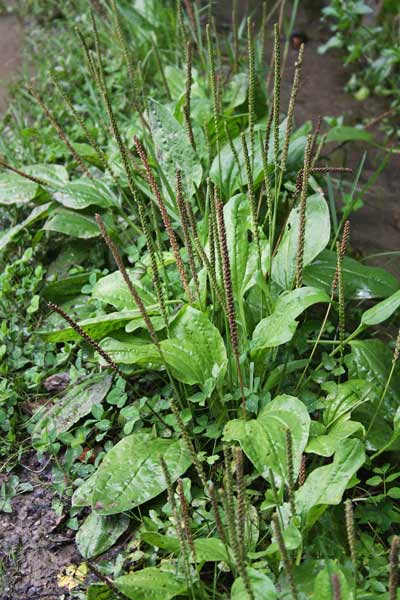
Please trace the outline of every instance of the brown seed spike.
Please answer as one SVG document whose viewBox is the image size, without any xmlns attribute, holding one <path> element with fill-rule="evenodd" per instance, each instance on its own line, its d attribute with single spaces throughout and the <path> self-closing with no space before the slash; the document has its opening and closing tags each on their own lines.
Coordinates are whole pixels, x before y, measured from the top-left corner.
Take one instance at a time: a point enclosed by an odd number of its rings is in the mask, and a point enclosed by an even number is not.
<svg viewBox="0 0 400 600">
<path fill-rule="evenodd" d="M 298 483 L 300 488 L 305 483 L 306 477 L 306 464 L 307 466 L 306 460 L 306 456 L 307 455 L 303 454 L 301 460 L 300 470 L 299 475 Z"/>
<path fill-rule="evenodd" d="M 188 284 L 182 259 L 180 255 L 178 243 L 172 225 L 170 218 L 166 209 L 164 201 L 152 171 L 144 148 L 139 139 L 135 135 L 134 142 L 139 156 L 145 169 L 148 181 L 153 192 L 156 198 L 164 226 L 167 232 L 171 247 L 176 263 L 183 287 L 188 297 L 189 302 L 193 302 L 193 300 Z"/>
<path fill-rule="evenodd" d="M 95 218 L 103 238 L 106 244 L 110 250 L 117 266 L 127 286 L 129 291 L 143 318 L 153 342 L 159 351 L 161 351 L 160 344 L 157 336 L 151 321 L 142 300 L 130 279 L 117 249 L 115 245 L 106 231 L 104 224 L 99 214 L 95 214 Z"/>
<path fill-rule="evenodd" d="M 185 103 L 183 109 L 186 127 L 190 143 L 196 152 L 196 147 L 192 125 L 191 120 L 191 97 L 192 75 L 192 44 L 189 39 L 186 46 L 186 75 L 185 98 Z"/>
<path fill-rule="evenodd" d="M 333 594 L 333 600 L 341 600 L 341 589 L 340 582 L 339 578 L 337 574 L 333 574 L 331 577 L 332 588 Z"/>
<path fill-rule="evenodd" d="M 193 561 L 196 565 L 196 552 L 190 525 L 189 507 L 184 493 L 183 484 L 181 479 L 179 479 L 177 484 L 179 501 L 183 520 L 183 528 L 187 542 L 191 552 Z"/>
<path fill-rule="evenodd" d="M 246 415 L 246 408 L 243 382 L 240 363 L 240 359 L 239 342 L 234 299 L 233 292 L 229 256 L 223 210 L 223 205 L 216 192 L 215 199 L 217 216 L 223 268 L 223 277 L 225 290 L 227 314 L 232 346 L 236 361 L 240 390 L 241 390 L 243 414 Z"/>
<path fill-rule="evenodd" d="M 181 175 L 181 173 L 177 168 L 176 173 L 176 186 L 177 190 L 176 201 L 180 215 L 185 244 L 188 254 L 188 260 L 198 299 L 200 303 L 200 290 L 198 277 L 195 262 L 192 242 L 190 234 L 190 223 L 188 214 L 183 196 L 183 189 Z"/>
<path fill-rule="evenodd" d="M 278 514 L 274 513 L 272 520 L 272 526 L 275 538 L 278 545 L 281 556 L 282 561 L 284 566 L 291 591 L 292 599 L 294 600 L 298 600 L 298 595 L 297 588 L 295 580 L 293 573 L 292 563 L 284 541 L 281 525 Z"/>
<path fill-rule="evenodd" d="M 394 536 L 392 540 L 390 551 L 390 564 L 389 587 L 389 600 L 397 600 L 397 593 L 399 585 L 399 560 L 400 536 Z"/>
<path fill-rule="evenodd" d="M 28 90 L 31 95 L 35 100 L 41 108 L 53 127 L 57 132 L 60 138 L 65 144 L 71 153 L 73 157 L 80 166 L 87 177 L 92 179 L 93 177 L 86 167 L 80 155 L 76 151 L 72 144 L 68 138 L 65 132 L 60 125 L 37 92 L 30 86 L 28 86 Z"/>
<path fill-rule="evenodd" d="M 215 493 L 214 484 L 211 482 L 208 487 L 208 490 L 212 508 L 214 515 L 215 523 L 217 531 L 221 539 L 226 546 L 227 542 L 225 532 L 222 522 L 218 504 Z"/>
<path fill-rule="evenodd" d="M 108 353 L 106 353 L 96 341 L 87 334 L 81 326 L 60 307 L 53 303 L 48 303 L 49 308 L 59 314 L 78 334 L 81 337 L 100 354 L 100 355 L 114 372 L 124 379 L 126 379 L 125 373 L 124 375 L 117 365 L 113 360 Z"/>
</svg>

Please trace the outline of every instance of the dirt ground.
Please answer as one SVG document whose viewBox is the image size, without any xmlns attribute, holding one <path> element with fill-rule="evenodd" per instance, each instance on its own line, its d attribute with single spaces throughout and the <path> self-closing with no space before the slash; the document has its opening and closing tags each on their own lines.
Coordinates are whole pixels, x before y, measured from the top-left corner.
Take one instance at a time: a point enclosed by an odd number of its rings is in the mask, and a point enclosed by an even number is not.
<svg viewBox="0 0 400 600">
<path fill-rule="evenodd" d="M 21 67 L 22 60 L 23 28 L 17 17 L 10 15 L 5 16 L 0 16 L 0 115 L 6 110 L 8 103 L 8 87 L 13 78 L 17 75 Z"/>
<path fill-rule="evenodd" d="M 322 55 L 318 53 L 319 46 L 326 42 L 329 37 L 329 32 L 325 24 L 320 20 L 322 2 L 318 0 L 301 1 L 294 31 L 305 33 L 308 39 L 306 45 L 302 73 L 302 85 L 297 98 L 295 118 L 298 125 L 310 119 L 315 125 L 319 116 L 337 117 L 343 115 L 345 125 L 354 125 L 365 119 L 373 119 L 387 111 L 387 106 L 383 99 L 373 97 L 363 102 L 358 101 L 345 91 L 344 87 L 352 72 L 342 64 L 340 53 L 335 51 Z M 398 197 L 400 186 L 400 154 L 393 154 L 389 162 L 372 187 L 364 194 L 364 207 L 351 216 L 351 243 L 354 251 L 365 256 L 385 252 L 400 250 L 400 205 Z M 334 165 L 342 165 L 345 158 L 346 164 L 356 172 L 365 151 L 367 154 L 360 182 L 363 186 L 378 168 L 383 153 L 369 145 L 358 142 L 349 145 L 345 150 L 336 151 L 331 157 Z M 282 83 L 282 104 L 284 109 L 288 102 L 297 51 L 290 48 L 288 53 L 286 67 Z M 218 23 L 230 28 L 232 2 L 228 0 L 215 2 L 218 18 Z M 238 4 L 241 16 L 253 11 L 255 22 L 259 23 L 259 11 L 262 3 L 255 0 L 242 0 Z M 371 260 L 369 264 L 384 266 L 400 277 L 400 261 L 398 257 L 389 263 L 387 258 L 382 257 Z M 330 153 L 336 144 L 329 144 L 326 149 Z M 269 62 L 272 46 L 266 49 Z M 282 37 L 282 46 L 286 40 Z M 274 15 L 272 23 L 277 19 Z M 377 133 L 376 127 L 372 132 Z"/>
<path fill-rule="evenodd" d="M 26 470 L 20 473 L 20 477 L 29 481 L 33 488 L 32 492 L 19 495 L 12 500 L 12 514 L 0 513 L 0 600 L 65 600 L 70 597 L 68 591 L 58 588 L 57 577 L 69 564 L 80 564 L 82 560 L 74 542 L 74 531 L 62 527 L 62 519 L 58 518 L 52 508 L 52 493 L 50 489 L 51 477 L 32 454 L 26 465 Z"/>
<path fill-rule="evenodd" d="M 33 491 L 16 497 L 12 502 L 13 510 L 12 514 L 0 513 L 0 600 L 38 600 L 42 598 L 57 600 L 69 598 L 68 593 L 57 588 L 57 575 L 67 565 L 72 563 L 79 564 L 81 560 L 73 542 L 73 532 L 64 528 L 51 508 L 50 475 L 34 473 L 42 469 L 33 456 L 29 460 L 29 470 L 20 474 L 21 479 L 29 479 L 33 486 Z M 320 115 L 336 116 L 344 115 L 346 124 L 355 124 L 363 118 L 373 118 L 385 111 L 385 105 L 379 99 L 361 103 L 344 92 L 344 86 L 350 75 L 342 65 L 339 54 L 318 55 L 317 49 L 327 38 L 326 27 L 319 21 L 319 14 L 311 4 L 311 9 L 302 8 L 297 20 L 296 29 L 308 35 L 303 72 L 303 85 L 299 94 L 296 112 L 297 124 L 309 119 L 315 123 Z M 398 191 L 400 187 L 400 158 L 394 154 L 389 164 L 365 196 L 365 206 L 351 217 L 352 228 L 351 237 L 353 249 L 364 254 L 398 250 L 400 246 L 400 206 L 398 200 Z M 7 84 L 18 72 L 21 67 L 21 51 L 23 40 L 23 30 L 17 19 L 11 16 L 2 16 L 0 20 L 0 109 L 0 115 L 7 109 Z M 358 143 L 351 146 L 346 158 L 348 166 L 357 167 L 365 150 L 367 156 L 361 181 L 366 182 L 377 167 L 379 152 L 375 149 Z M 287 103 L 296 52 L 290 49 L 283 84 L 283 101 Z M 216 2 L 219 24 L 229 26 L 231 2 Z M 241 1 L 240 7 L 242 11 L 261 3 Z M 400 260 L 390 265 L 391 270 L 400 275 Z M 334 160 L 339 161 L 340 157 L 337 152 Z M 383 260 L 378 258 L 378 263 L 383 264 Z"/>
</svg>

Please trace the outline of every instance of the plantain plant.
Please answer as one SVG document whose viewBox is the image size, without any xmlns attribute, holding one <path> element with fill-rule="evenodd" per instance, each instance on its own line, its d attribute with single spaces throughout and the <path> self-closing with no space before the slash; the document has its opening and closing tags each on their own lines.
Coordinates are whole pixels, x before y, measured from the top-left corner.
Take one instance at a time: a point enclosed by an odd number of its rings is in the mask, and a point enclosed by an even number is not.
<svg viewBox="0 0 400 600">
<path fill-rule="evenodd" d="M 325 196 L 325 177 L 351 177 L 350 169 L 331 166 L 324 158 L 324 136 L 308 122 L 296 128 L 294 116 L 304 50 L 301 45 L 295 64 L 293 85 L 288 108 L 281 102 L 281 30 L 276 23 L 270 91 L 259 58 L 264 48 L 264 31 L 257 33 L 251 18 L 227 37 L 218 32 L 211 14 L 194 2 L 178 3 L 176 9 L 162 3 L 162 25 L 149 29 L 152 1 L 131 21 L 128 6 L 112 1 L 104 16 L 91 15 L 91 37 L 78 35 L 91 84 L 97 95 L 106 143 L 101 146 L 85 128 L 85 121 L 64 93 L 70 115 L 84 131 L 97 165 L 87 164 L 63 130 L 45 99 L 31 91 L 76 159 L 72 177 L 58 165 L 17 168 L 2 162 L 40 203 L 34 218 L 45 218 L 44 231 L 98 241 L 110 272 L 95 281 L 87 294 L 89 318 L 80 318 L 80 298 L 64 293 L 76 283 L 73 276 L 49 283 L 42 291 L 53 313 L 39 332 L 44 341 L 59 344 L 82 343 L 92 373 L 47 410 L 38 413 L 32 432 L 33 444 L 42 451 L 51 449 L 102 403 L 111 389 L 130 398 L 126 409 L 137 409 L 137 420 L 120 440 L 111 435 L 109 447 L 71 497 L 74 515 L 86 506 L 89 511 L 75 538 L 83 558 L 94 561 L 128 531 L 136 547 L 143 549 L 134 569 L 109 579 L 99 565 L 92 568 L 102 581 L 88 586 L 87 598 L 114 597 L 167 599 L 176 597 L 249 599 L 306 598 L 367 598 L 369 574 L 358 558 L 355 518 L 368 484 L 368 470 L 381 453 L 398 448 L 397 368 L 399 340 L 390 348 L 373 335 L 373 329 L 394 315 L 400 303 L 399 281 L 388 273 L 348 257 L 349 222 L 337 218 Z M 113 36 L 126 76 L 129 116 L 117 112 L 107 77 L 108 54 L 103 47 L 105 32 Z M 392 543 L 390 589 L 394 590 L 396 555 L 396 542 Z M 140 253 L 128 267 L 129 247 L 140 242 Z M 338 553 L 329 547 L 331 535 L 337 540 Z"/>
</svg>

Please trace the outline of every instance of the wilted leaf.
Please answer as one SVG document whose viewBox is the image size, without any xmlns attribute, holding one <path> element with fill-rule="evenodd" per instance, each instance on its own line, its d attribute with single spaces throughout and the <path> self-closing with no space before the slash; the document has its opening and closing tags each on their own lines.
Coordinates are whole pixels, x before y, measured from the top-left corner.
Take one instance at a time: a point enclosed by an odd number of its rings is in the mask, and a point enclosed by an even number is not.
<svg viewBox="0 0 400 600">
<path fill-rule="evenodd" d="M 82 584 L 85 580 L 88 572 L 88 568 L 85 562 L 78 565 L 72 564 L 64 568 L 57 576 L 58 587 L 62 588 L 66 588 L 71 590 L 77 587 Z"/>
<path fill-rule="evenodd" d="M 44 429 L 50 430 L 54 428 L 57 434 L 67 431 L 70 427 L 91 411 L 92 405 L 101 403 L 111 387 L 112 379 L 111 375 L 97 374 L 74 386 L 62 398 L 58 398 L 55 404 L 47 411 L 36 425 L 32 434 L 33 439 L 39 437 Z"/>
</svg>

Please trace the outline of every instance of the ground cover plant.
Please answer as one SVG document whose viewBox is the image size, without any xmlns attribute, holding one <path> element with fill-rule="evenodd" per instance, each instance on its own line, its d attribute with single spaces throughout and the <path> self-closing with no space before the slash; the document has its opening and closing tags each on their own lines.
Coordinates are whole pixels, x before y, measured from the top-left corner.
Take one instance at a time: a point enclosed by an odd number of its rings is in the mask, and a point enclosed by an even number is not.
<svg viewBox="0 0 400 600">
<path fill-rule="evenodd" d="M 360 101 L 366 101 L 372 95 L 387 97 L 389 108 L 385 117 L 394 117 L 392 125 L 390 119 L 382 119 L 387 133 L 395 137 L 398 133 L 395 124 L 398 115 L 400 103 L 399 95 L 400 67 L 400 56 L 398 44 L 400 17 L 399 7 L 397 1 L 386 0 L 373 7 L 370 3 L 356 0 L 343 1 L 332 0 L 322 11 L 325 18 L 329 24 L 332 34 L 327 43 L 320 47 L 320 51 L 325 52 L 334 48 L 338 48 L 345 52 L 345 64 L 350 66 L 353 71 L 346 88 Z"/>
<path fill-rule="evenodd" d="M 349 128 L 321 133 L 318 123 L 293 123 L 304 49 L 298 50 L 289 107 L 281 103 L 281 32 L 264 11 L 259 33 L 250 18 L 239 24 L 234 9 L 232 34 L 218 33 L 210 10 L 189 2 L 173 5 L 150 1 L 136 5 L 111 2 L 90 15 L 79 32 L 83 88 L 90 91 L 87 116 L 70 97 L 68 78 L 53 82 L 65 102 L 68 118 L 65 128 L 49 101 L 32 86 L 29 92 L 69 150 L 70 158 L 43 156 L 47 149 L 33 149 L 26 164 L 14 161 L 11 151 L 2 159 L 1 198 L 15 221 L 0 239 L 7 265 L 2 274 L 2 309 L 7 316 L 2 327 L 2 427 L 7 433 L 2 452 L 16 461 L 21 424 L 37 452 L 51 459 L 56 511 L 74 531 L 82 561 L 77 574 L 59 577 L 76 598 L 101 599 L 234 598 L 271 599 L 284 598 L 397 598 L 399 538 L 395 534 L 400 519 L 398 507 L 399 387 L 398 280 L 380 268 L 368 267 L 348 255 L 351 233 L 348 219 L 357 190 L 357 175 L 324 159 L 325 139 L 355 135 Z M 263 58 L 265 25 L 273 27 L 274 47 L 271 76 Z M 346 204 L 332 202 L 334 183 L 344 177 L 351 182 Z M 15 478 L 1 492 L 9 511 L 8 497 L 19 492 Z M 30 247 L 15 260 L 16 247 L 25 237 Z M 117 543 L 119 552 L 110 558 L 105 553 Z M 22 298 L 14 311 L 16 286 Z"/>
</svg>

